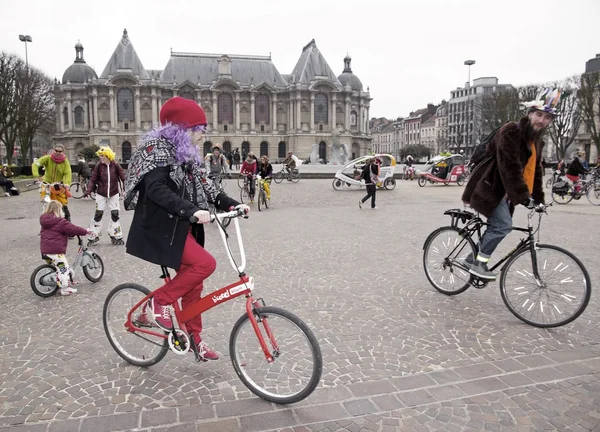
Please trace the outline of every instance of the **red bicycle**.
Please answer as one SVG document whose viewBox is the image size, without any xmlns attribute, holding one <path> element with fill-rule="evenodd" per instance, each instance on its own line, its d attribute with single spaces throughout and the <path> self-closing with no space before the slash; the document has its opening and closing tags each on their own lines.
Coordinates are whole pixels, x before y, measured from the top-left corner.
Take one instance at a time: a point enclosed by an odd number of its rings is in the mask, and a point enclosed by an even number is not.
<svg viewBox="0 0 600 432">
<path fill-rule="evenodd" d="M 186 329 L 187 322 L 210 309 L 242 295 L 246 297 L 245 312 L 234 325 L 229 340 L 229 351 L 234 369 L 241 381 L 256 395 L 268 401 L 280 404 L 290 404 L 302 400 L 311 394 L 319 383 L 322 372 L 322 355 L 317 339 L 304 322 L 294 314 L 278 307 L 266 306 L 264 300 L 253 298 L 254 278 L 245 274 L 246 259 L 238 219 L 243 214 L 237 210 L 227 213 L 212 214 L 210 218 L 216 222 L 232 266 L 237 272 L 240 280 L 202 297 L 184 309 L 179 306 L 179 302 L 174 302 L 173 327 L 168 333 L 156 326 L 146 313 L 148 302 L 161 287 L 154 291 L 135 283 L 124 283 L 114 288 L 109 294 L 104 304 L 103 319 L 105 332 L 112 346 L 123 359 L 134 365 L 145 367 L 156 364 L 163 359 L 169 350 L 178 355 L 185 355 L 191 351 L 198 362 L 205 361 L 199 354 L 196 343 Z M 241 265 L 237 265 L 228 241 L 229 236 L 222 222 L 225 217 L 233 219 L 241 258 Z M 161 267 L 165 284 L 171 280 L 167 267 Z"/>
</svg>

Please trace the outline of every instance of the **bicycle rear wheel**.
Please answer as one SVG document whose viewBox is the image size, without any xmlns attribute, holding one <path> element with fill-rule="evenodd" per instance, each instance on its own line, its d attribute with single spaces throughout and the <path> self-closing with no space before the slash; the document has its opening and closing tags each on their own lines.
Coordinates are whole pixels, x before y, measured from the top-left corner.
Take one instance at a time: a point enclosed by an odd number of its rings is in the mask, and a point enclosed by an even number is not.
<svg viewBox="0 0 600 432">
<path fill-rule="evenodd" d="M 567 204 L 573 200 L 573 194 L 574 190 L 573 186 L 569 186 L 566 190 L 560 192 L 552 191 L 552 197 L 554 201 L 555 202 L 560 205 Z"/>
<path fill-rule="evenodd" d="M 56 283 L 56 268 L 49 264 L 43 264 L 36 268 L 33 272 L 30 278 L 30 284 L 33 291 L 38 296 L 46 298 L 55 295 L 58 290 L 58 286 Z"/>
<path fill-rule="evenodd" d="M 526 249 L 513 255 L 506 264 L 501 274 L 500 281 L 500 289 L 503 300 L 509 310 L 518 318 L 524 322 L 533 326 L 544 328 L 556 327 L 568 324 L 581 315 L 587 307 L 591 294 L 591 282 L 587 271 L 583 264 L 570 252 L 557 246 L 537 244 L 536 249 L 537 268 L 540 278 L 538 282 L 533 275 L 531 249 Z"/>
<path fill-rule="evenodd" d="M 125 327 L 129 311 L 151 291 L 147 288 L 134 283 L 124 283 L 114 288 L 107 297 L 104 305 L 103 314 L 104 329 L 110 343 L 121 358 L 134 365 L 144 367 L 154 365 L 163 359 L 169 350 L 167 339 L 154 336 L 139 332 L 131 331 Z M 146 312 L 147 305 L 143 304 L 132 315 L 132 322 L 138 327 L 153 327 L 154 331 L 160 333 L 160 329 L 154 326 L 153 322 Z"/>
<path fill-rule="evenodd" d="M 249 317 L 245 314 L 237 321 L 232 330 L 229 346 L 232 363 L 239 378 L 254 394 L 268 401 L 280 404 L 288 404 L 301 401 L 312 393 L 320 381 L 323 364 L 321 352 L 317 339 L 305 323 L 292 313 L 276 307 L 262 307 L 254 310 L 260 331 L 274 360 L 271 364 L 266 360 Z"/>
<path fill-rule="evenodd" d="M 71 185 L 70 190 L 71 194 L 74 199 L 79 199 L 83 197 L 85 192 L 83 186 L 79 183 L 75 183 Z"/>
<path fill-rule="evenodd" d="M 475 245 L 472 239 L 468 237 L 464 238 L 460 235 L 458 228 L 448 226 L 439 228 L 429 235 L 424 244 L 423 263 L 426 276 L 429 281 L 435 289 L 444 294 L 449 295 L 454 295 L 462 293 L 469 288 L 471 276 L 467 268 L 468 266 L 465 260 L 470 253 L 471 257 L 475 257 Z"/>
<path fill-rule="evenodd" d="M 292 171 L 291 176 L 291 181 L 294 183 L 296 183 L 300 181 L 301 180 L 301 176 L 300 172 L 296 172 Z"/>
</svg>

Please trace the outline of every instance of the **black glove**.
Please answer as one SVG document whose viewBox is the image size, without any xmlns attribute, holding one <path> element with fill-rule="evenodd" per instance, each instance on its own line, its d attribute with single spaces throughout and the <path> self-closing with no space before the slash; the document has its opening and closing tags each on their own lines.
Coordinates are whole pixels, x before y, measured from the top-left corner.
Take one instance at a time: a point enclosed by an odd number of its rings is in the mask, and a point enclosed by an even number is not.
<svg viewBox="0 0 600 432">
<path fill-rule="evenodd" d="M 522 201 L 521 204 L 529 209 L 531 209 L 535 207 L 535 203 L 533 199 L 534 198 L 529 197 Z"/>
</svg>

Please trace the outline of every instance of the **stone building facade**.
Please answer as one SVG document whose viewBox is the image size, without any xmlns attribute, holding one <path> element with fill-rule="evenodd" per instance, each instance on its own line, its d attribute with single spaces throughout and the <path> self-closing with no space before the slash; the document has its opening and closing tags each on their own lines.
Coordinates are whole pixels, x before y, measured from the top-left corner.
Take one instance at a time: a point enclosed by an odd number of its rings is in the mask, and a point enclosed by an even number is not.
<svg viewBox="0 0 600 432">
<path fill-rule="evenodd" d="M 55 87 L 57 118 L 57 133 L 54 141 L 64 143 L 69 158 L 73 159 L 86 145 L 110 145 L 122 162 L 127 162 L 142 136 L 158 122 L 161 105 L 171 97 L 178 96 L 194 100 L 207 112 L 208 131 L 204 154 L 214 145 L 220 145 L 226 151 L 236 148 L 262 155 L 266 154 L 273 160 L 281 159 L 291 150 L 301 159 L 307 159 L 317 144 L 321 159 L 331 159 L 331 130 L 338 128 L 341 143 L 347 145 L 353 156 L 366 155 L 371 141 L 368 124 L 371 97 L 351 68 L 351 57 L 345 56 L 343 73 L 336 77 L 313 40 L 304 47 L 292 74 L 280 74 L 270 57 L 172 52 L 163 70 L 145 69 L 125 30 L 114 52 L 100 76 L 84 61 L 82 43 L 75 45 L 76 57 Z"/>
</svg>

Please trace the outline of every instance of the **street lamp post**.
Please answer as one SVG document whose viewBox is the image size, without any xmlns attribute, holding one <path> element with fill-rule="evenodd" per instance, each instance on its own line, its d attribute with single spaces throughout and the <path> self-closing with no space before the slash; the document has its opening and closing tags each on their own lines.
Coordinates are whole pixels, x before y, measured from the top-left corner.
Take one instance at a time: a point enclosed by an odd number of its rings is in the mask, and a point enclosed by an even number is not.
<svg viewBox="0 0 600 432">
<path fill-rule="evenodd" d="M 465 147 L 467 147 L 467 142 L 466 144 L 467 137 L 470 131 L 469 132 L 470 124 L 469 112 L 470 92 L 471 88 L 470 81 L 470 70 L 471 66 L 475 64 L 475 60 L 466 60 L 463 64 L 468 66 L 468 77 L 467 96 L 467 100 L 465 113 L 466 117 L 466 124 L 465 143 Z"/>
<path fill-rule="evenodd" d="M 19 35 L 19 40 L 25 43 L 26 64 L 27 74 L 27 78 L 29 79 L 28 57 L 27 44 L 27 42 L 32 42 L 32 39 L 30 35 L 21 35 L 23 34 Z M 30 145 L 30 163 L 33 164 L 33 142 L 31 142 Z"/>
</svg>

